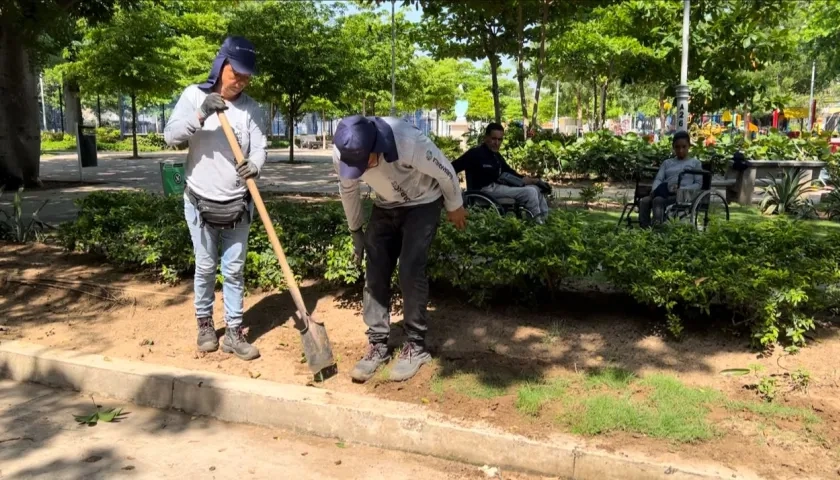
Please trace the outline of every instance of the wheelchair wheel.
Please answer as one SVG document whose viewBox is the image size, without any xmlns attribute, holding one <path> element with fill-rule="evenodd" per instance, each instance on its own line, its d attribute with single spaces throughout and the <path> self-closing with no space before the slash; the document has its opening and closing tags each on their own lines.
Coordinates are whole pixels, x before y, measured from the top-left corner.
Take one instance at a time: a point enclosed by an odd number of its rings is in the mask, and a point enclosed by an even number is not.
<svg viewBox="0 0 840 480">
<path fill-rule="evenodd" d="M 691 206 L 691 221 L 697 231 L 703 232 L 707 230 L 712 223 L 723 221 L 729 221 L 730 215 L 728 203 L 724 197 L 716 191 L 710 190 L 701 193 L 694 201 Z"/>
<path fill-rule="evenodd" d="M 501 207 L 491 197 L 478 193 L 467 193 L 463 195 L 464 207 L 468 209 L 472 208 L 479 209 L 489 209 L 501 217 L 504 213 Z"/>
</svg>

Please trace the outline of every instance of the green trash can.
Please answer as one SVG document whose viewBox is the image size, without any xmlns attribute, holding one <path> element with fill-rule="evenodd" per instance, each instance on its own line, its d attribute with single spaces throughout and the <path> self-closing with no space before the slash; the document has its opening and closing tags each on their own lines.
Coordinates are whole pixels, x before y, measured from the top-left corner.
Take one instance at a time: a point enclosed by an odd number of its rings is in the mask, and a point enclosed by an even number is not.
<svg viewBox="0 0 840 480">
<path fill-rule="evenodd" d="M 183 195 L 185 188 L 185 170 L 183 162 L 165 161 L 160 163 L 160 167 L 164 196 L 179 195 Z"/>
</svg>

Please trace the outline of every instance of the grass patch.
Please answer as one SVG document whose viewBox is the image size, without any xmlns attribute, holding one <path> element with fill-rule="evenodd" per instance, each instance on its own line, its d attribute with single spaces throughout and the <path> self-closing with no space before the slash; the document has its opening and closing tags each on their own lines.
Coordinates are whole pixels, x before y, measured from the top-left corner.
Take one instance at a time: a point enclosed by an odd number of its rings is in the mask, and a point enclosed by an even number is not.
<svg viewBox="0 0 840 480">
<path fill-rule="evenodd" d="M 627 387 L 632 380 L 636 378 L 635 374 L 627 370 L 615 367 L 607 367 L 602 369 L 597 369 L 590 371 L 585 374 L 585 382 L 588 388 L 607 387 L 613 389 L 621 389 Z"/>
<path fill-rule="evenodd" d="M 565 395 L 569 382 L 559 379 L 549 383 L 528 383 L 518 389 L 515 406 L 519 412 L 532 416 L 537 416 L 545 404 L 561 398 Z"/>
<path fill-rule="evenodd" d="M 655 375 L 643 380 L 635 381 L 624 372 L 614 370 L 610 373 L 598 376 L 598 384 L 616 387 L 624 385 L 623 391 L 604 393 L 571 401 L 568 410 L 558 419 L 569 426 L 573 433 L 595 435 L 618 431 L 638 433 L 652 437 L 687 442 L 709 439 L 715 435 L 715 430 L 706 418 L 712 405 L 720 398 L 720 393 L 711 390 L 687 387 L 673 377 L 662 375 Z M 633 392 L 627 390 L 631 383 L 641 388 L 639 398 L 633 398 Z"/>
<path fill-rule="evenodd" d="M 480 377 L 474 373 L 459 373 L 452 376 L 444 377 L 437 374 L 431 379 L 431 389 L 433 393 L 441 395 L 447 391 L 453 391 L 457 393 L 471 398 L 480 399 L 491 399 L 503 396 L 508 394 L 510 382 L 501 376 L 490 374 L 485 374 Z"/>
</svg>

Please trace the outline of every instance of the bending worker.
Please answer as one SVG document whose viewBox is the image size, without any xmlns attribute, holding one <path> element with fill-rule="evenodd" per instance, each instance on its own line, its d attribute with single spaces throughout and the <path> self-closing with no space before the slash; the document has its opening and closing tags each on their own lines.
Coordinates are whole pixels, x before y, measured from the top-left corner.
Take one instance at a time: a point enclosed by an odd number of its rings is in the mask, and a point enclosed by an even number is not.
<svg viewBox="0 0 840 480">
<path fill-rule="evenodd" d="M 220 348 L 213 321 L 216 275 L 221 249 L 221 267 L 226 327 L 222 349 L 247 361 L 259 357 L 258 349 L 246 341 L 242 328 L 244 285 L 244 270 L 250 226 L 253 216 L 253 204 L 245 184 L 245 179 L 258 176 L 266 157 L 266 137 L 262 129 L 264 124 L 262 112 L 257 102 L 243 92 L 255 70 L 256 56 L 254 47 L 246 38 L 229 37 L 223 43 L 214 61 L 207 81 L 199 85 L 189 85 L 181 95 L 165 128 L 165 139 L 168 145 L 189 144 L 186 167 L 185 215 L 192 239 L 195 254 L 194 301 L 198 327 L 197 345 L 200 351 L 211 352 Z M 247 160 L 238 165 L 215 112 L 225 111 Z"/>
<path fill-rule="evenodd" d="M 342 202 L 352 236 L 356 261 L 362 261 L 367 250 L 363 304 L 363 313 L 369 344 L 367 351 L 351 372 L 352 379 L 363 382 L 371 378 L 379 367 L 392 358 L 388 346 L 390 329 L 391 279 L 398 260 L 400 285 L 404 301 L 404 327 L 407 339 L 390 374 L 391 380 L 402 381 L 413 377 L 422 365 L 432 360 L 425 344 L 427 325 L 428 281 L 426 274 L 427 257 L 438 227 L 441 214 L 441 204 L 446 209 L 448 220 L 460 229 L 465 228 L 466 216 L 458 178 L 450 163 L 430 139 L 414 126 L 396 117 L 365 117 L 356 115 L 342 119 L 334 134 L 333 162 L 340 179 L 339 188 Z M 360 180 L 365 181 L 376 194 L 376 201 L 365 233 L 360 190 Z"/>
</svg>

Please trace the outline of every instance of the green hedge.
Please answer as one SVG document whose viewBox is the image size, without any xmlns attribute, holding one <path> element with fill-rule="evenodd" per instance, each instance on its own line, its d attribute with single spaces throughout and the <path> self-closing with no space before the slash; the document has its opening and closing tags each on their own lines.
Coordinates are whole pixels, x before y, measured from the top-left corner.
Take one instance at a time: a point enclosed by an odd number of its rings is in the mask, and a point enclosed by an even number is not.
<svg viewBox="0 0 840 480">
<path fill-rule="evenodd" d="M 130 135 L 122 140 L 119 139 L 119 130 L 111 128 L 101 127 L 96 129 L 97 141 L 97 150 L 105 152 L 128 152 L 133 151 L 133 141 Z M 76 151 L 76 136 L 59 132 L 41 132 L 41 152 L 62 151 Z M 138 151 L 145 152 L 161 151 L 168 148 L 162 135 L 154 133 L 150 133 L 143 135 L 137 135 Z"/>
<path fill-rule="evenodd" d="M 512 167 L 526 173 L 548 179 L 571 178 L 591 178 L 615 180 L 628 180 L 643 167 L 659 165 L 662 161 L 672 156 L 671 138 L 667 137 L 655 143 L 649 143 L 645 138 L 634 133 L 618 136 L 607 130 L 588 133 L 573 142 L 569 136 L 546 134 L 538 134 L 527 141 L 507 141 L 503 153 Z M 705 162 L 710 162 L 715 173 L 722 173 L 728 168 L 729 162 L 736 151 L 742 151 L 748 160 L 818 160 L 836 164 L 836 156 L 831 153 L 826 136 L 804 134 L 801 138 L 791 139 L 781 133 L 773 132 L 751 141 L 744 140 L 742 136 L 722 135 L 715 144 L 707 147 L 700 142 L 692 146 L 691 155 Z"/>
<path fill-rule="evenodd" d="M 544 227 L 478 212 L 472 213 L 467 231 L 458 231 L 444 221 L 433 247 L 429 267 L 430 279 L 478 305 L 502 298 L 537 305 L 569 284 L 570 279 L 587 277 L 609 282 L 643 304 L 659 307 L 665 313 L 671 333 L 680 336 L 686 315 L 710 316 L 720 310 L 751 325 L 754 345 L 767 348 L 779 342 L 796 349 L 805 343 L 804 333 L 813 328 L 813 314 L 837 306 L 837 286 L 840 281 L 840 235 L 815 236 L 799 223 L 785 219 L 725 223 L 701 235 L 686 226 L 669 227 L 662 231 L 618 230 L 601 223 L 588 223 L 581 213 L 554 211 Z M 59 236 L 66 248 L 100 254 L 118 266 L 153 270 L 170 282 L 190 272 L 193 266 L 190 238 L 183 217 L 182 198 L 132 192 L 98 192 L 76 202 L 81 210 L 77 221 L 62 226 Z M 292 266 L 298 276 L 352 285 L 360 278 L 360 271 L 350 262 L 352 248 L 340 202 L 311 204 L 272 202 L 267 205 Z M 283 288 L 282 276 L 259 220 L 253 225 L 245 276 L 249 287 Z"/>
</svg>

